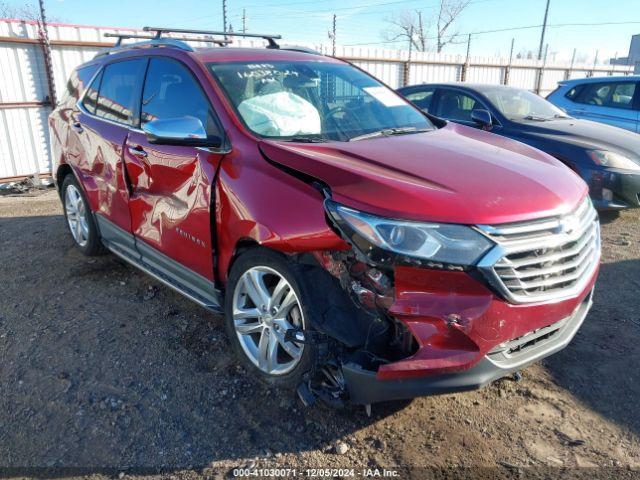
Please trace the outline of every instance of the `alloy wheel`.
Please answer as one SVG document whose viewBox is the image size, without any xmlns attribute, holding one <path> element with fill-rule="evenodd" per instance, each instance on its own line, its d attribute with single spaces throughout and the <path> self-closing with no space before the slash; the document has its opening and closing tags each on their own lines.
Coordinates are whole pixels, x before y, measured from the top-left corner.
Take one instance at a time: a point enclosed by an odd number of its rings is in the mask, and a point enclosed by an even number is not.
<svg viewBox="0 0 640 480">
<path fill-rule="evenodd" d="M 66 215 L 70 231 L 75 241 L 80 247 L 84 247 L 88 243 L 89 230 L 86 207 L 80 193 L 75 185 L 71 184 L 67 186 L 65 193 L 65 205 Z"/>
<path fill-rule="evenodd" d="M 283 375 L 293 370 L 301 360 L 304 346 L 284 338 L 287 330 L 304 330 L 305 324 L 300 302 L 292 286 L 282 275 L 272 268 L 264 266 L 257 266 L 249 269 L 238 279 L 233 296 L 233 319 L 234 327 L 242 349 L 253 364 L 265 373 L 272 375 Z"/>
</svg>

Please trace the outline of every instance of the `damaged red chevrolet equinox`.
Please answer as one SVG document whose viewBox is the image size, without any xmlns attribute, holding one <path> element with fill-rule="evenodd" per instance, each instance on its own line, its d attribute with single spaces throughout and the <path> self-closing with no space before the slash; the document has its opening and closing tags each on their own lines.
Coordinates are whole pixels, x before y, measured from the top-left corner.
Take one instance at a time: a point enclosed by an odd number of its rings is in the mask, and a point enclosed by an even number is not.
<svg viewBox="0 0 640 480">
<path fill-rule="evenodd" d="M 49 117 L 55 177 L 71 237 L 82 253 L 93 256 L 108 250 L 210 310 L 224 314 L 229 339 L 243 364 L 268 384 L 297 390 L 306 403 L 318 398 L 331 405 L 360 404 L 475 389 L 566 347 L 589 311 L 600 258 L 599 222 L 582 180 L 556 159 L 519 142 L 425 115 L 379 81 L 349 63 L 298 48 L 279 47 L 268 35 L 269 48 L 192 48 L 188 43 L 167 37 L 164 29 L 152 29 L 155 38 L 112 48 L 77 68 L 69 80 L 66 97 Z"/>
</svg>

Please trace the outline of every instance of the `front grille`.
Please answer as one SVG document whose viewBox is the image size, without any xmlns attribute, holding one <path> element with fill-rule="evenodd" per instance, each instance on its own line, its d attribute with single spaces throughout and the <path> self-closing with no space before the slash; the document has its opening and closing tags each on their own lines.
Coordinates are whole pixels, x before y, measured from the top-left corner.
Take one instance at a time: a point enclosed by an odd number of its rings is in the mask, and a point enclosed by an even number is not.
<svg viewBox="0 0 640 480">
<path fill-rule="evenodd" d="M 599 224 L 596 212 L 588 198 L 571 214 L 529 222 L 505 224 L 496 226 L 479 226 L 480 230 L 497 243 L 497 247 L 489 253 L 479 265 L 491 282 L 506 298 L 516 303 L 543 301 L 575 295 L 581 291 L 589 280 L 599 261 L 600 251 Z"/>
</svg>

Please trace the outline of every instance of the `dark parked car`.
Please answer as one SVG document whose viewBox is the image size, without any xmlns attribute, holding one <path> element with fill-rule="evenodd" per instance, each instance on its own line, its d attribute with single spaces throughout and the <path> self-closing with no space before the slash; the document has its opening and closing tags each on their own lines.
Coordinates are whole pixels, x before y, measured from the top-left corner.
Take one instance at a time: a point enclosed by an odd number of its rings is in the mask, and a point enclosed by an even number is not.
<svg viewBox="0 0 640 480">
<path fill-rule="evenodd" d="M 574 170 L 589 184 L 591 196 L 597 208 L 615 210 L 640 206 L 640 136 L 619 128 L 586 120 L 572 118 L 565 112 L 539 96 L 526 90 L 505 86 L 453 83 L 449 84 L 425 84 L 401 88 L 399 92 L 424 111 L 447 120 L 483 129 L 528 144 L 557 158 Z"/>
<path fill-rule="evenodd" d="M 273 386 L 296 389 L 308 403 L 316 396 L 334 405 L 347 401 L 359 404 L 477 388 L 566 347 L 588 313 L 600 260 L 599 224 L 584 182 L 551 156 L 520 143 L 463 126 L 426 118 L 415 106 L 358 68 L 334 58 L 287 49 L 194 48 L 176 39 L 159 38 L 115 48 L 78 67 L 68 83 L 66 97 L 50 116 L 55 177 L 71 237 L 82 254 L 95 255 L 107 249 L 210 310 L 225 314 L 228 335 L 241 361 L 252 373 Z"/>
</svg>

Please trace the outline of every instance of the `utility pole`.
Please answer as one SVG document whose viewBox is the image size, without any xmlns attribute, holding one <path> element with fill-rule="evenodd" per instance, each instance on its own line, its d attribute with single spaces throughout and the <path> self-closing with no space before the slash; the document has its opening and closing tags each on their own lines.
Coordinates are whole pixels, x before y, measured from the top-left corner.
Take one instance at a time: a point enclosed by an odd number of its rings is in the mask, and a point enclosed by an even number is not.
<svg viewBox="0 0 640 480">
<path fill-rule="evenodd" d="M 543 23 L 540 41 L 538 56 L 538 60 L 542 60 L 543 49 L 544 43 L 547 24 L 548 15 L 550 3 L 550 0 L 547 0 L 546 5 Z"/>
<path fill-rule="evenodd" d="M 330 36 L 330 37 L 332 41 L 332 56 L 334 56 L 335 58 L 336 52 L 336 34 L 337 24 L 336 22 L 337 18 L 336 14 L 333 14 L 332 29 Z"/>
<path fill-rule="evenodd" d="M 571 60 L 570 67 L 566 74 L 566 78 L 564 79 L 568 80 L 572 78 L 571 77 L 575 61 L 577 50 L 578 49 L 574 48 Z"/>
<path fill-rule="evenodd" d="M 461 74 L 461 80 L 459 81 L 465 82 L 466 80 L 467 75 L 469 67 L 470 57 L 471 35 L 470 33 L 468 36 L 466 55 L 465 63 L 463 66 Z"/>
<path fill-rule="evenodd" d="M 419 30 L 418 32 L 421 49 L 422 52 L 426 51 L 426 45 L 424 31 L 423 20 L 422 15 L 422 11 L 418 11 L 418 26 Z"/>
<path fill-rule="evenodd" d="M 595 71 L 598 61 L 599 54 L 599 50 L 596 50 L 593 66 L 590 77 L 593 77 L 595 73 Z"/>
<path fill-rule="evenodd" d="M 408 85 L 410 80 L 411 60 L 412 51 L 413 43 L 413 36 L 414 32 L 413 29 L 413 25 L 410 26 L 409 36 L 408 57 L 407 61 L 405 65 L 405 70 L 404 74 L 403 81 L 404 86 Z"/>
<path fill-rule="evenodd" d="M 246 33 L 246 10 L 247 9 L 243 8 L 242 19 L 242 32 L 243 34 Z"/>
<path fill-rule="evenodd" d="M 514 45 L 515 38 L 512 38 L 509 57 L 509 61 L 504 73 L 504 79 L 503 83 L 504 85 L 508 85 L 510 72 L 512 64 Z"/>
<path fill-rule="evenodd" d="M 227 0 L 222 0 L 222 5 L 223 25 L 223 32 L 227 33 Z M 224 38 L 227 39 L 227 37 L 225 34 Z"/>
</svg>

